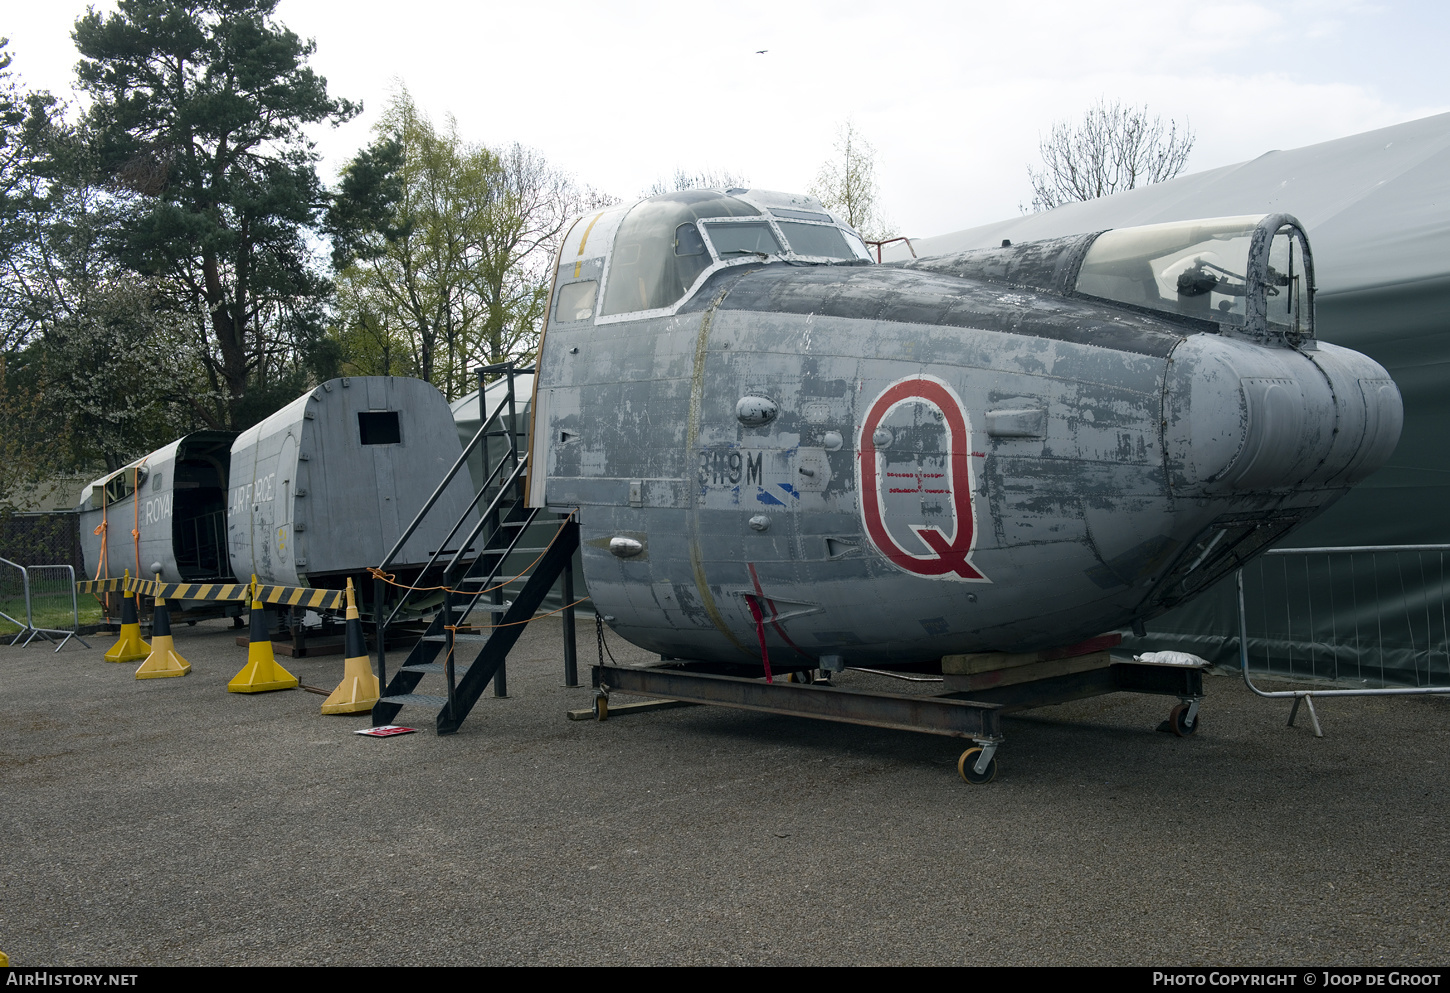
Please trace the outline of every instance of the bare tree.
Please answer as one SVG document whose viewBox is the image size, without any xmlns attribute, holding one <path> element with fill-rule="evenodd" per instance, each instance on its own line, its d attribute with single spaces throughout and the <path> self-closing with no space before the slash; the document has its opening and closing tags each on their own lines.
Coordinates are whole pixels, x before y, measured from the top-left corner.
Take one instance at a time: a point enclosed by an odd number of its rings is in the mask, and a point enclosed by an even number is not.
<svg viewBox="0 0 1450 993">
<path fill-rule="evenodd" d="M 1139 108 L 1100 101 L 1086 112 L 1077 126 L 1065 121 L 1057 122 L 1039 145 L 1045 169 L 1039 172 L 1029 166 L 1028 171 L 1033 188 L 1032 211 L 1047 210 L 1065 203 L 1089 200 L 1173 178 L 1183 171 L 1196 138 L 1186 123 L 1181 127 L 1171 119 L 1166 124 L 1158 117 L 1149 118 L 1146 107 Z"/>
<path fill-rule="evenodd" d="M 721 189 L 744 188 L 749 187 L 749 180 L 742 175 L 731 170 L 719 170 L 708 168 L 692 172 L 677 166 L 671 178 L 659 178 L 643 192 L 643 196 L 653 196 L 669 192 L 697 189 Z"/>
<path fill-rule="evenodd" d="M 333 238 L 337 285 L 334 337 L 358 372 L 404 372 L 431 381 L 452 399 L 473 387 L 473 368 L 533 353 L 546 315 L 551 261 L 569 218 L 610 199 L 549 165 L 540 153 L 517 144 L 494 149 L 462 140 L 452 119 L 436 127 L 401 86 L 376 128 L 378 140 L 349 163 L 328 216 L 327 229 Z"/>
<path fill-rule="evenodd" d="M 830 209 L 843 215 L 850 226 L 868 240 L 877 241 L 889 238 L 893 232 L 893 224 L 881 215 L 877 205 L 878 187 L 875 175 L 875 148 L 858 130 L 852 121 L 848 120 L 838 128 L 834 158 L 823 164 L 814 182 L 808 191 Z"/>
</svg>

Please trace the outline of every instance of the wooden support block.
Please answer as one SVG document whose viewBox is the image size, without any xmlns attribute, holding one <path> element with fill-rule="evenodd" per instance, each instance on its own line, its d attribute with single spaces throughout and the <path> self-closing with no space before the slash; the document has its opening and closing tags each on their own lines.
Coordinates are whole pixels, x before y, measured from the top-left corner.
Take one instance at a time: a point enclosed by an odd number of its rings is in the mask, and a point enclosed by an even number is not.
<svg viewBox="0 0 1450 993">
<path fill-rule="evenodd" d="M 976 691 L 1052 678 L 1107 667 L 1112 663 L 1110 653 L 1105 650 L 1082 655 L 1038 662 L 1034 656 L 1030 662 L 1015 664 L 993 670 L 970 673 L 951 672 L 944 667 L 945 686 L 952 691 Z M 1014 658 L 1003 653 L 992 653 L 1001 657 Z M 978 658 L 988 653 L 981 653 L 967 658 Z"/>
</svg>

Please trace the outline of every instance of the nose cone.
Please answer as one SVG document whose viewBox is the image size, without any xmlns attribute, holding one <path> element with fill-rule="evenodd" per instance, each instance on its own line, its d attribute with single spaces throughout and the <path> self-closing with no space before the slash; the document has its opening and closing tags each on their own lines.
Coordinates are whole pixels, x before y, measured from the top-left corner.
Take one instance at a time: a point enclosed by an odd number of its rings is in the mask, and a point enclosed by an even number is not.
<svg viewBox="0 0 1450 993">
<path fill-rule="evenodd" d="M 1358 352 L 1322 343 L 1303 351 L 1201 333 L 1186 340 L 1173 352 L 1164 387 L 1164 445 L 1170 483 L 1176 492 L 1207 494 L 1289 489 L 1339 489 L 1365 478 L 1389 459 L 1399 438 L 1403 417 L 1399 392 L 1382 366 Z"/>
</svg>

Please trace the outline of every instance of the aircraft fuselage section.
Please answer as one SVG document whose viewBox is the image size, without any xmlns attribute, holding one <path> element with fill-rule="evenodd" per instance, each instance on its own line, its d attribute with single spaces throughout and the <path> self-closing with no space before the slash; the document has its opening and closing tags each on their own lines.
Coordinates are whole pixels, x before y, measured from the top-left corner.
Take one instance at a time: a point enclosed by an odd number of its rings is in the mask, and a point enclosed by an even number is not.
<svg viewBox="0 0 1450 993">
<path fill-rule="evenodd" d="M 717 272 L 676 313 L 632 320 L 550 325 L 540 359 L 534 454 L 544 459 L 548 506 L 578 510 L 586 576 L 594 605 L 614 629 L 641 646 L 672 656 L 738 661 L 759 655 L 755 603 L 773 660 L 841 655 L 853 664 L 907 663 L 975 650 L 1021 650 L 1068 644 L 1164 611 L 1223 573 L 1229 546 L 1250 555 L 1343 493 L 1365 470 L 1339 449 L 1369 445 L 1380 367 L 1361 355 L 1321 343 L 1291 350 L 1192 330 L 1146 314 L 1055 293 L 912 268 L 770 265 Z M 1294 437 L 1267 429 L 1252 392 L 1257 381 L 1282 389 L 1300 413 Z M 1282 452 L 1262 458 L 1298 466 L 1229 486 L 1255 445 Z M 1398 423 L 1398 395 L 1381 403 L 1381 421 Z"/>
</svg>

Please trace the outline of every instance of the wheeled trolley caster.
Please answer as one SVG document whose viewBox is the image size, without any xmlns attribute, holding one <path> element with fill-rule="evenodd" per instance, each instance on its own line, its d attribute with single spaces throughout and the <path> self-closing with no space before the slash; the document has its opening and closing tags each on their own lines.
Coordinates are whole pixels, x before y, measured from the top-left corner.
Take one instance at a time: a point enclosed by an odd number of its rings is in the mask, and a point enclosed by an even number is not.
<svg viewBox="0 0 1450 993">
<path fill-rule="evenodd" d="M 972 785 L 985 785 L 993 781 L 997 772 L 997 764 L 995 758 L 995 753 L 999 742 L 989 741 L 979 744 L 963 752 L 957 764 L 958 771 L 963 780 Z"/>
<path fill-rule="evenodd" d="M 1180 737 L 1187 737 L 1197 732 L 1200 723 L 1199 714 L 1199 699 L 1189 699 L 1182 702 L 1172 708 L 1167 719 L 1159 729 L 1168 731 Z"/>
</svg>

